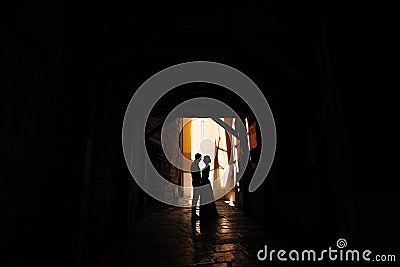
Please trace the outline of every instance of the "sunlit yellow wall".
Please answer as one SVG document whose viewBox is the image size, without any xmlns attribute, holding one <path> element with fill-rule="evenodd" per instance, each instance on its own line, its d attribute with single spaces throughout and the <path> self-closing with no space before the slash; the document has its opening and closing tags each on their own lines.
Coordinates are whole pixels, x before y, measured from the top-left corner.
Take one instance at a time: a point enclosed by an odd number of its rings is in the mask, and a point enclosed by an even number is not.
<svg viewBox="0 0 400 267">
<path fill-rule="evenodd" d="M 182 133 L 183 135 L 183 146 L 182 150 L 183 154 L 187 159 L 191 160 L 191 125 L 192 119 L 188 118 L 183 118 L 183 125 L 184 125 Z"/>
<path fill-rule="evenodd" d="M 190 118 L 183 118 L 183 122 L 184 128 L 183 126 L 182 132 L 183 138 L 182 153 L 187 159 L 192 160 L 193 160 L 191 154 L 191 127 L 192 119 Z M 191 174 L 189 173 L 184 173 L 183 178 L 184 179 L 183 184 L 184 187 L 191 187 Z M 190 190 L 184 190 L 184 196 L 189 197 L 191 197 L 192 191 Z"/>
</svg>

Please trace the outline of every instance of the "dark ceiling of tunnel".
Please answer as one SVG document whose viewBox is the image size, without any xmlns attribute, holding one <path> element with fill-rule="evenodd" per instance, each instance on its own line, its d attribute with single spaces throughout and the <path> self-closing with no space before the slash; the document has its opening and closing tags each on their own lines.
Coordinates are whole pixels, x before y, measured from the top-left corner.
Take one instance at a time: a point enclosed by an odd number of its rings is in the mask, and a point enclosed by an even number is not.
<svg viewBox="0 0 400 267">
<path fill-rule="evenodd" d="M 247 117 L 248 116 L 254 116 L 252 110 L 242 98 L 230 90 L 221 86 L 213 84 L 200 82 L 194 82 L 196 83 L 185 84 L 177 87 L 171 90 L 161 97 L 155 105 L 152 110 L 149 116 L 167 116 L 172 110 L 174 108 L 180 104 L 190 99 L 200 97 L 205 97 L 215 99 L 220 101 L 224 103 L 234 110 L 239 116 Z"/>
</svg>

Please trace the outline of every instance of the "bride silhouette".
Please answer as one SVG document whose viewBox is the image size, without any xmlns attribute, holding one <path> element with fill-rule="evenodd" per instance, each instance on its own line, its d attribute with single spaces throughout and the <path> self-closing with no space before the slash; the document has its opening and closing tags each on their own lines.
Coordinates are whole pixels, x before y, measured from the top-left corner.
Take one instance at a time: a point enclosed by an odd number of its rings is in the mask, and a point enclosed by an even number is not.
<svg viewBox="0 0 400 267">
<path fill-rule="evenodd" d="M 205 163 L 205 167 L 202 171 L 201 179 L 201 183 L 204 187 L 201 193 L 200 200 L 200 219 L 203 220 L 217 219 L 219 216 L 218 211 L 217 211 L 215 202 L 213 192 L 210 181 L 209 182 L 209 177 L 211 158 L 207 155 L 205 156 L 204 157 L 203 162 Z M 205 202 L 210 202 L 207 204 L 202 204 Z"/>
</svg>

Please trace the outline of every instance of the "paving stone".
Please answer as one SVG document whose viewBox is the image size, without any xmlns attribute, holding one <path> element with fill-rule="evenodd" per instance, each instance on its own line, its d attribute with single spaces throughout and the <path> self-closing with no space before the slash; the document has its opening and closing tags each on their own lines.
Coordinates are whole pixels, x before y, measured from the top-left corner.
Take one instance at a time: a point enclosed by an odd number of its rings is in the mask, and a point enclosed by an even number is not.
<svg viewBox="0 0 400 267">
<path fill-rule="evenodd" d="M 250 260 L 239 260 L 241 261 L 237 261 L 233 262 L 231 266 L 234 267 L 252 267 L 267 266 L 272 267 L 277 266 L 268 262 L 257 262 Z"/>
<path fill-rule="evenodd" d="M 227 263 L 216 263 L 214 264 L 210 264 L 200 265 L 198 266 L 205 267 L 227 267 L 231 266 Z"/>
<path fill-rule="evenodd" d="M 191 246 L 193 247 L 188 247 L 183 249 L 181 252 L 182 253 L 184 253 L 180 255 L 189 255 L 201 253 L 211 253 L 212 251 L 212 249 L 208 246 L 200 246 L 202 247 L 195 246 Z"/>
<path fill-rule="evenodd" d="M 168 259 L 170 266 L 187 266 L 203 264 L 209 263 L 213 263 L 216 262 L 212 259 L 211 254 L 194 254 L 192 255 L 183 256 L 177 257 L 172 257 Z"/>
<path fill-rule="evenodd" d="M 241 244 L 239 243 L 232 244 L 232 243 L 228 244 L 219 244 L 214 246 L 213 249 L 216 252 L 230 251 L 237 250 L 242 250 L 246 248 Z"/>
<path fill-rule="evenodd" d="M 132 267 L 140 266 L 163 267 L 169 267 L 169 263 L 168 263 L 167 259 L 155 259 L 149 258 L 151 259 L 143 259 L 131 261 L 129 265 L 127 266 Z M 128 265 L 123 265 L 126 266 Z"/>
<path fill-rule="evenodd" d="M 227 252 L 216 252 L 212 254 L 212 257 L 215 262 L 231 262 L 245 259 L 247 258 L 245 254 L 243 252 L 237 251 L 229 251 Z"/>
</svg>

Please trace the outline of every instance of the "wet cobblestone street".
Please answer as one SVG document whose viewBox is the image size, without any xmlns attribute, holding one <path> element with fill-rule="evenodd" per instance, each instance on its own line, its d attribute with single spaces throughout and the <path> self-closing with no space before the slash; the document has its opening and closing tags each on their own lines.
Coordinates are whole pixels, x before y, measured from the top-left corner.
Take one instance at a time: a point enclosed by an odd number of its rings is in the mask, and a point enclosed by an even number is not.
<svg viewBox="0 0 400 267">
<path fill-rule="evenodd" d="M 98 266 L 220 266 L 283 266 L 278 262 L 262 262 L 257 259 L 257 252 L 267 244 L 269 248 L 274 248 L 274 243 L 266 235 L 261 225 L 243 215 L 242 211 L 235 207 L 229 205 L 223 201 L 217 201 L 217 208 L 222 217 L 212 222 L 204 223 L 200 221 L 191 222 L 191 209 L 172 207 L 152 214 L 138 224 L 128 242 L 111 250 L 100 258 L 97 263 Z"/>
</svg>

